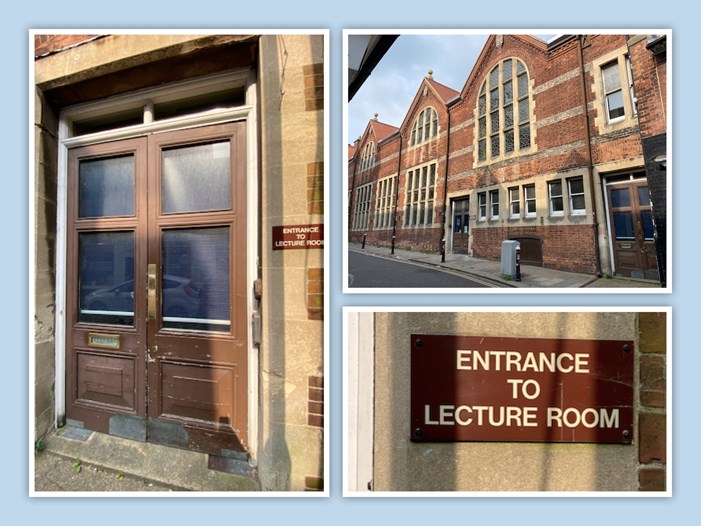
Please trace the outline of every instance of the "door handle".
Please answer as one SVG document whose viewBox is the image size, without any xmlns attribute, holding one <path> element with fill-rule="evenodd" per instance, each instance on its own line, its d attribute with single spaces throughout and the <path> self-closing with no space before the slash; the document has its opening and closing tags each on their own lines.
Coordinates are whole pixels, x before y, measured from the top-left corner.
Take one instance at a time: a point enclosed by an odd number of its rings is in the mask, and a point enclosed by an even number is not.
<svg viewBox="0 0 701 526">
<path fill-rule="evenodd" d="M 156 320 L 157 288 L 157 264 L 148 264 L 147 269 L 147 312 L 149 320 Z"/>
</svg>

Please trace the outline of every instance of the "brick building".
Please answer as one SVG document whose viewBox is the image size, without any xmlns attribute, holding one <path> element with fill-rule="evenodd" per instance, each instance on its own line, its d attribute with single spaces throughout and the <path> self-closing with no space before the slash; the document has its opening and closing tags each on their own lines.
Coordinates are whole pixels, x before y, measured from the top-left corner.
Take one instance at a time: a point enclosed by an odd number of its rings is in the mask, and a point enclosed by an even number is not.
<svg viewBox="0 0 701 526">
<path fill-rule="evenodd" d="M 564 35 L 548 43 L 528 35 L 492 35 L 488 39 L 460 93 L 435 82 L 430 74 L 423 80 L 400 128 L 383 138 L 375 152 L 362 163 L 362 154 L 374 138 L 368 131 L 349 150 L 349 215 L 356 218 L 362 210 L 362 221 L 349 221 L 349 240 L 356 243 L 366 234 L 368 242 L 389 246 L 393 236 L 397 247 L 440 253 L 444 239 L 447 253 L 465 253 L 479 258 L 499 259 L 502 240 L 519 240 L 523 263 L 599 275 L 616 275 L 656 280 L 665 285 L 666 238 L 665 233 L 666 191 L 666 36 L 599 34 L 594 35 Z M 395 189 L 394 202 L 385 200 L 385 188 Z"/>
<path fill-rule="evenodd" d="M 33 296 L 34 438 L 57 437 L 56 430 L 79 429 L 132 441 L 134 451 L 150 442 L 189 451 L 188 465 L 201 463 L 240 479 L 239 489 L 286 490 L 320 490 L 324 482 L 324 456 L 323 242 L 294 250 L 276 249 L 276 233 L 287 226 L 323 232 L 325 56 L 324 34 L 49 34 L 33 32 L 34 164 Z"/>
</svg>

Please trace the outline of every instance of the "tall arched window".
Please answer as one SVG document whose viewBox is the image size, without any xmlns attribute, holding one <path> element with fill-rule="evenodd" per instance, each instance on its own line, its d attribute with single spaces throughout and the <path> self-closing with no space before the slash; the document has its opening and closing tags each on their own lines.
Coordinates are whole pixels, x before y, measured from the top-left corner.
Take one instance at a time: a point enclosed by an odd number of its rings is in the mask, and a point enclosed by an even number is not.
<svg viewBox="0 0 701 526">
<path fill-rule="evenodd" d="M 361 172 L 367 169 L 373 165 L 375 161 L 375 147 L 374 142 L 369 142 L 365 147 L 361 156 L 361 163 L 360 170 Z"/>
<path fill-rule="evenodd" d="M 495 65 L 482 84 L 479 93 L 477 105 L 477 162 L 483 162 L 526 149 L 531 147 L 532 140 L 531 136 L 530 93 L 528 74 L 524 64 L 517 59 L 509 58 Z"/>
<path fill-rule="evenodd" d="M 431 107 L 423 109 L 415 121 L 412 130 L 410 142 L 410 146 L 413 146 L 429 140 L 437 136 L 438 134 L 438 116 L 436 110 Z"/>
</svg>

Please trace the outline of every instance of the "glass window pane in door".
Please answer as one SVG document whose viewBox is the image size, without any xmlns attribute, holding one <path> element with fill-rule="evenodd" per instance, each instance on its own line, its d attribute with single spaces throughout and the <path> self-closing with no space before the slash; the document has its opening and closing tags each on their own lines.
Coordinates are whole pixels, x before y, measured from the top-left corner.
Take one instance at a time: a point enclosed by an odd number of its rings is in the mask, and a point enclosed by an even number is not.
<svg viewBox="0 0 701 526">
<path fill-rule="evenodd" d="M 168 230 L 163 233 L 162 298 L 161 310 L 164 328 L 228 332 L 231 326 L 230 289 L 230 242 L 229 227 L 204 227 L 198 228 Z"/>
<path fill-rule="evenodd" d="M 611 206 L 615 208 L 624 207 L 630 207 L 630 196 L 628 188 L 620 188 L 618 189 L 611 189 L 610 193 L 611 201 Z"/>
<path fill-rule="evenodd" d="M 642 211 L 641 214 L 642 223 L 643 231 L 643 236 L 646 241 L 653 240 L 654 238 L 654 225 L 651 211 Z"/>
<path fill-rule="evenodd" d="M 226 210 L 231 209 L 230 141 L 213 143 L 186 146 L 164 149 L 162 153 L 162 184 L 163 196 L 162 211 L 166 214 L 175 213 Z"/>
<path fill-rule="evenodd" d="M 79 234 L 79 322 L 123 325 L 132 325 L 134 318 L 134 232 L 91 232 Z"/>
<path fill-rule="evenodd" d="M 632 214 L 631 212 L 613 212 L 614 219 L 615 237 L 618 240 L 625 239 L 623 240 L 633 239 L 635 238 Z"/>
<path fill-rule="evenodd" d="M 80 218 L 88 218 L 130 216 L 134 216 L 134 158 L 133 154 L 115 157 L 80 161 L 79 168 L 79 206 L 78 214 Z"/>
</svg>

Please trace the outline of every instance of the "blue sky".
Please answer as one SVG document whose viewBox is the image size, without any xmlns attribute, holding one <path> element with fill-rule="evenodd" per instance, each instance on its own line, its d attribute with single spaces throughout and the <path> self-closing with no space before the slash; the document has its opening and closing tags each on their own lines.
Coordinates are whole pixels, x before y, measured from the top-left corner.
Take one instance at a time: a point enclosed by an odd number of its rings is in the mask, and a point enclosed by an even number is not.
<svg viewBox="0 0 701 526">
<path fill-rule="evenodd" d="M 461 90 L 488 36 L 484 34 L 403 34 L 398 38 L 348 105 L 348 142 L 351 143 L 364 132 L 369 120 L 377 113 L 381 122 L 399 127 L 423 79 L 429 70 L 433 70 L 434 80 L 457 91 Z M 545 41 L 555 35 L 539 35 Z"/>
</svg>

